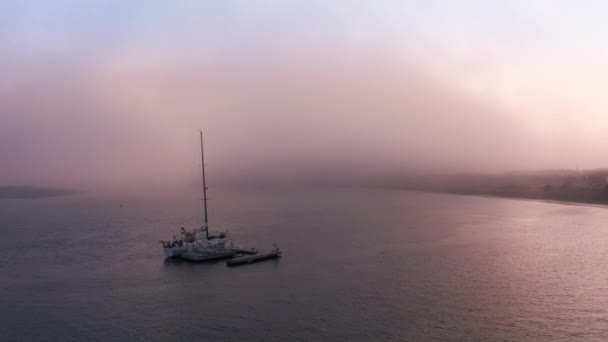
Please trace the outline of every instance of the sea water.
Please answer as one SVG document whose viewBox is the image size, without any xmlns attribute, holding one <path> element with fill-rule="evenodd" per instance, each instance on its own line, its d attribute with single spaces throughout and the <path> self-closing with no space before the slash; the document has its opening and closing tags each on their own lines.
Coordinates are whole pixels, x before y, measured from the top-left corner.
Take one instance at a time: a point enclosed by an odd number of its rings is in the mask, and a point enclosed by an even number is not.
<svg viewBox="0 0 608 342">
<path fill-rule="evenodd" d="M 92 194 L 42 199 L 0 200 L 0 341 L 479 341 L 604 341 L 608 339 L 608 209 L 601 207 L 373 189 L 269 188 L 233 189 L 212 189 L 209 215 L 211 223 L 228 231 L 236 244 L 268 250 L 274 242 L 284 251 L 281 259 L 234 268 L 225 267 L 225 262 L 191 263 L 165 258 L 159 240 L 171 239 L 181 226 L 192 227 L 200 224 L 202 216 L 200 197 L 189 194 L 164 196 L 99 196 Z"/>
</svg>

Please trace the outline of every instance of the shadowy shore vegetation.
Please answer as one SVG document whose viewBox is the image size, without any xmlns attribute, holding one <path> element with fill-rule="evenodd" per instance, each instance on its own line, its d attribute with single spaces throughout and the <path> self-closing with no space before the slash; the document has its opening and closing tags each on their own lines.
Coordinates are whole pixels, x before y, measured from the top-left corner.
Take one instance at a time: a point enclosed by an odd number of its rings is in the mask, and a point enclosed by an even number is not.
<svg viewBox="0 0 608 342">
<path fill-rule="evenodd" d="M 471 173 L 453 174 L 438 174 L 413 177 L 402 183 L 400 187 L 405 189 L 412 190 L 469 195 L 479 195 L 572 202 L 600 204 L 608 204 L 608 169 L 584 170 L 583 171 L 563 170 L 524 171 L 497 174 L 475 174 Z"/>
</svg>

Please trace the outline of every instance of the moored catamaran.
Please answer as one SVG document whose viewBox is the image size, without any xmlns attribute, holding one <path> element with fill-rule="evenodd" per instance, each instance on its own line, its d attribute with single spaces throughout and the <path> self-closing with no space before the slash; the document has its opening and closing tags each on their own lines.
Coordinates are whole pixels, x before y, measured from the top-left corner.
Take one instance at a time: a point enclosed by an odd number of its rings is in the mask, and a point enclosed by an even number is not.
<svg viewBox="0 0 608 342">
<path fill-rule="evenodd" d="M 163 251 L 167 257 L 178 257 L 202 259 L 205 254 L 213 254 L 214 256 L 226 254 L 225 246 L 228 238 L 226 232 L 210 232 L 208 220 L 207 199 L 207 189 L 205 175 L 205 166 L 203 142 L 203 135 L 201 130 L 200 134 L 202 177 L 204 221 L 201 227 L 190 230 L 187 230 L 183 227 L 180 228 L 180 232 L 173 236 L 173 241 L 160 241 L 163 247 Z"/>
<path fill-rule="evenodd" d="M 257 249 L 252 248 L 236 247 L 230 241 L 230 246 L 226 246 L 228 239 L 227 232 L 209 232 L 207 200 L 207 190 L 205 174 L 205 164 L 203 142 L 203 135 L 201 130 L 200 136 L 202 175 L 203 205 L 204 213 L 204 221 L 201 227 L 190 230 L 181 227 L 179 233 L 173 236 L 173 241 L 159 241 L 162 245 L 164 253 L 168 257 L 177 257 L 192 261 L 205 261 L 231 258 L 235 257 L 234 261 L 227 265 L 234 265 L 259 261 L 278 257 L 282 254 L 278 248 L 268 252 L 259 253 Z"/>
</svg>

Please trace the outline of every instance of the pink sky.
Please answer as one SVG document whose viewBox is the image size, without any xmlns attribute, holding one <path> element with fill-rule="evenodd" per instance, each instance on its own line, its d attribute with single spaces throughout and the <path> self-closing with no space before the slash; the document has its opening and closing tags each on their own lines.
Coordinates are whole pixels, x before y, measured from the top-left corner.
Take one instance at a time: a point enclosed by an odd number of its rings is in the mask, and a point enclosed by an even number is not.
<svg viewBox="0 0 608 342">
<path fill-rule="evenodd" d="M 117 2 L 83 4 L 69 1 L 56 6 L 25 2 L 1 5 L 6 21 L 0 28 L 0 70 L 5 76 L 0 82 L 1 184 L 103 185 L 132 184 L 185 184 L 198 180 L 197 130 L 205 130 L 210 175 L 226 181 L 260 177 L 292 180 L 320 177 L 349 178 L 382 177 L 416 170 L 489 171 L 542 168 L 608 167 L 605 155 L 606 99 L 603 92 L 608 82 L 601 18 L 596 15 L 604 6 L 596 1 L 581 9 L 561 2 L 512 2 L 497 10 L 475 0 L 454 8 L 433 3 L 387 2 L 377 6 L 364 2 L 229 2 L 220 6 L 186 1 L 177 6 L 159 2 L 122 4 Z"/>
</svg>

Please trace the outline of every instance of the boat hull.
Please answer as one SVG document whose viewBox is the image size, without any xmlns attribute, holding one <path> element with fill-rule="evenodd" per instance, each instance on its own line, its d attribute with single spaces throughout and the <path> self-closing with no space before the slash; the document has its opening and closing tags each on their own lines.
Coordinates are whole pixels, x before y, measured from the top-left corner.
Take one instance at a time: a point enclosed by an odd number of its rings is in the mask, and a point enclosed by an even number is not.
<svg viewBox="0 0 608 342">
<path fill-rule="evenodd" d="M 169 257 L 176 257 L 181 255 L 187 252 L 189 247 L 185 246 L 177 246 L 175 247 L 164 247 L 163 250 L 166 256 Z"/>
<path fill-rule="evenodd" d="M 197 240 L 192 243 L 187 243 L 182 246 L 163 247 L 164 254 L 168 257 L 178 257 L 182 256 L 187 253 L 203 253 L 213 251 L 224 248 L 226 243 L 226 239 L 202 240 Z"/>
<path fill-rule="evenodd" d="M 219 249 L 215 251 L 199 252 L 190 252 L 182 254 L 180 258 L 191 261 L 201 262 L 208 261 L 223 259 L 231 258 L 235 256 L 236 252 L 230 249 Z"/>
</svg>

